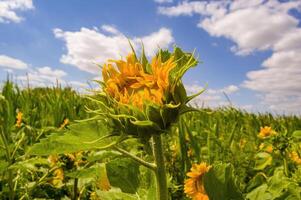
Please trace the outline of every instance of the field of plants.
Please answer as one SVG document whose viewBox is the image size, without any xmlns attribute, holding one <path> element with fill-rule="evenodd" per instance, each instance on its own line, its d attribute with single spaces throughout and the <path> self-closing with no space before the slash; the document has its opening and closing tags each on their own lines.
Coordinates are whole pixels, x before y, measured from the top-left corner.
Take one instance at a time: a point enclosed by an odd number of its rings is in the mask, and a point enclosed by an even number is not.
<svg viewBox="0 0 301 200">
<path fill-rule="evenodd" d="M 176 48 L 172 53 L 162 50 L 149 64 L 144 55 L 138 59 L 134 53 L 128 56 L 126 61 L 115 61 L 103 66 L 103 82 L 99 82 L 101 90 L 86 94 L 80 94 L 69 88 L 63 88 L 58 85 L 51 88 L 27 88 L 21 89 L 10 81 L 4 82 L 0 92 L 0 199 L 6 200 L 21 199 L 51 199 L 130 200 L 134 199 L 157 200 L 177 199 L 210 200 L 296 200 L 301 198 L 301 116 L 286 116 L 250 113 L 230 107 L 216 109 L 188 107 L 189 101 L 195 96 L 187 96 L 181 78 L 186 71 L 197 63 L 193 56 Z M 126 82 L 130 86 L 121 93 L 119 84 Z M 156 87 L 152 82 L 155 75 L 162 78 L 156 80 Z M 172 88 L 169 94 L 166 88 Z M 118 65 L 118 70 L 112 67 Z"/>
</svg>

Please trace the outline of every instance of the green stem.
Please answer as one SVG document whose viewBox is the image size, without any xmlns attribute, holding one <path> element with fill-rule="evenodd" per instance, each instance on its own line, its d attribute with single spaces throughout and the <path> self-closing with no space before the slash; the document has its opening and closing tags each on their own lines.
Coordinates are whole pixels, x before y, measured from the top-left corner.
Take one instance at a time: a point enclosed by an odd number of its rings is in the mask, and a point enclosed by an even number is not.
<svg viewBox="0 0 301 200">
<path fill-rule="evenodd" d="M 74 179 L 73 192 L 73 200 L 77 200 L 78 198 L 78 178 L 76 178 Z"/>
<path fill-rule="evenodd" d="M 155 162 L 157 167 L 155 173 L 156 173 L 157 189 L 157 200 L 168 200 L 168 191 L 166 173 L 165 164 L 163 148 L 161 137 L 161 135 L 153 135 L 153 151 Z"/>
<path fill-rule="evenodd" d="M 156 170 L 156 166 L 152 163 L 150 163 L 146 161 L 145 161 L 138 157 L 130 153 L 125 150 L 115 146 L 114 148 L 113 146 L 113 149 L 131 158 L 135 161 L 144 166 L 152 170 Z"/>
<path fill-rule="evenodd" d="M 284 170 L 284 174 L 288 177 L 289 177 L 288 164 L 286 159 L 284 156 L 283 160 Z"/>
</svg>

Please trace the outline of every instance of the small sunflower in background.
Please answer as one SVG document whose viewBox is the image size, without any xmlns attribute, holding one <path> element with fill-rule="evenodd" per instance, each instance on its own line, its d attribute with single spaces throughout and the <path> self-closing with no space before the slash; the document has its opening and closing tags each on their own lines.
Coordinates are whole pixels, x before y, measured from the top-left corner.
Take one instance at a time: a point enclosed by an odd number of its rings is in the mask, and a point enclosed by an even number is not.
<svg viewBox="0 0 301 200">
<path fill-rule="evenodd" d="M 60 126 L 60 129 L 62 129 L 67 126 L 70 122 L 68 118 L 65 118 L 63 122 Z"/>
<path fill-rule="evenodd" d="M 19 111 L 17 112 L 16 121 L 16 127 L 20 128 L 21 127 L 23 114 L 23 113 Z"/>
<path fill-rule="evenodd" d="M 259 138 L 264 139 L 271 136 L 276 135 L 276 133 L 271 127 L 267 126 L 263 127 L 262 128 L 261 126 L 260 131 L 258 135 Z"/>
<path fill-rule="evenodd" d="M 202 163 L 198 164 L 194 164 L 191 169 L 191 171 L 187 173 L 188 178 L 189 177 L 186 181 L 185 179 L 184 190 L 184 191 L 188 197 L 192 198 L 192 200 L 209 200 L 209 198 L 206 193 L 203 182 L 203 175 L 209 171 L 210 167 L 205 163 Z"/>
<path fill-rule="evenodd" d="M 293 162 L 294 162 L 299 165 L 301 165 L 301 159 L 299 155 L 296 151 L 292 151 L 289 155 L 289 156 Z"/>
</svg>

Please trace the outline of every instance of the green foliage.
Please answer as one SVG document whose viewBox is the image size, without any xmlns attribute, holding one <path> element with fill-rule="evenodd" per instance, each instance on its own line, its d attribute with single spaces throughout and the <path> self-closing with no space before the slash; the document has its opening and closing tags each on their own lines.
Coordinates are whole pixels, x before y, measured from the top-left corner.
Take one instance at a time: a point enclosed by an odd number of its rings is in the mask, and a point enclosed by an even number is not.
<svg viewBox="0 0 301 200">
<path fill-rule="evenodd" d="M 229 164 L 215 164 L 209 171 L 209 172 L 204 175 L 203 180 L 205 189 L 209 197 L 209 199 L 214 200 L 218 200 L 222 199 L 229 200 L 242 200 L 243 198 L 237 183 L 237 179 L 234 173 L 234 171 L 233 167 Z"/>
<path fill-rule="evenodd" d="M 62 88 L 58 85 L 51 88 L 19 88 L 9 81 L 3 85 L 0 98 L 0 199 L 61 199 L 74 198 L 74 188 L 77 188 L 77 198 L 82 199 L 89 199 L 94 191 L 100 199 L 140 199 L 154 200 L 156 191 L 154 175 L 152 171 L 140 166 L 136 162 L 123 158 L 119 152 L 106 148 L 117 142 L 119 146 L 140 158 L 147 161 L 151 160 L 151 142 L 146 139 L 143 144 L 129 140 L 123 141 L 124 137 L 118 132 L 128 130 L 136 130 L 135 123 L 139 125 L 139 132 L 144 135 L 150 133 L 149 126 L 153 126 L 149 121 L 155 122 L 162 128 L 169 127 L 172 134 L 164 134 L 164 145 L 167 170 L 170 176 L 169 187 L 171 199 L 187 199 L 183 191 L 183 185 L 186 178 L 186 174 L 194 163 L 206 162 L 212 165 L 211 170 L 202 178 L 210 199 L 246 199 L 253 200 L 276 199 L 300 199 L 301 171 L 300 165 L 292 159 L 291 152 L 295 151 L 300 158 L 301 128 L 300 116 L 292 116 L 272 115 L 268 113 L 260 114 L 249 113 L 229 107 L 216 109 L 196 108 L 186 107 L 173 103 L 167 105 L 158 110 L 154 105 L 150 105 L 144 113 L 135 112 L 138 116 L 134 119 L 128 116 L 114 114 L 115 122 L 108 121 L 105 116 L 100 120 L 94 116 L 101 112 L 105 112 L 113 107 L 105 107 L 96 101 L 102 98 L 101 93 L 97 94 L 93 100 L 85 95 L 80 95 L 68 88 Z M 277 132 L 277 136 L 264 139 L 257 138 L 258 133 L 263 126 L 270 126 Z M 53 183 L 56 169 L 62 169 L 64 177 L 59 186 Z M 112 188 L 107 191 L 99 186 L 100 179 L 107 177 Z M 180 95 L 176 97 L 179 101 L 183 101 L 186 94 L 183 87 L 178 86 L 177 91 Z M 23 115 L 21 127 L 15 127 L 17 111 L 21 111 Z M 184 54 L 175 49 L 179 58 L 186 62 L 191 58 L 191 54 Z M 261 143 L 273 146 L 273 152 L 266 152 L 265 148 L 259 149 Z M 49 162 L 48 155 L 55 155 L 59 159 L 54 166 Z M 164 59 L 169 59 L 170 53 L 162 51 L 160 56 Z M 65 118 L 70 119 L 70 124 L 60 128 Z M 116 123 L 115 130 L 105 123 Z M 174 73 L 174 77 L 181 74 L 178 68 Z M 179 111 L 184 114 L 179 118 L 175 117 Z M 85 112 L 85 107 L 90 108 L 90 112 Z M 83 120 L 75 124 L 74 120 Z M 170 121 L 176 122 L 172 127 Z M 144 59 L 144 65 L 148 65 Z M 187 111 L 198 111 L 192 113 Z"/>
<path fill-rule="evenodd" d="M 107 126 L 101 122 L 97 121 L 90 121 L 82 123 L 76 123 L 70 126 L 68 130 L 66 130 L 62 133 L 60 132 L 56 133 L 52 133 L 49 137 L 43 139 L 38 143 L 32 146 L 28 153 L 28 154 L 33 155 L 47 155 L 56 154 L 69 153 L 87 150 L 98 149 L 105 149 L 111 146 L 117 142 L 111 140 L 114 135 L 110 134 L 111 130 Z"/>
<path fill-rule="evenodd" d="M 139 173 L 140 175 L 139 169 L 139 165 L 131 160 L 125 158 L 123 159 L 116 159 L 106 164 L 106 169 L 110 183 L 112 186 L 120 188 L 122 192 L 135 194 L 139 186 Z"/>
<path fill-rule="evenodd" d="M 256 188 L 246 195 L 246 199 L 249 200 L 286 200 L 301 199 L 301 189 L 297 183 L 293 180 L 285 176 L 283 172 L 283 169 L 279 168 L 277 168 L 274 173 L 274 175 L 270 177 L 267 181 Z"/>
<path fill-rule="evenodd" d="M 112 190 L 110 191 L 105 192 L 101 191 L 97 191 L 97 195 L 99 195 L 100 196 L 102 200 L 138 200 L 137 195 L 130 194 L 124 193 L 119 190 Z"/>
<path fill-rule="evenodd" d="M 255 157 L 255 165 L 254 169 L 258 170 L 262 170 L 266 168 L 268 166 L 272 164 L 272 159 L 273 159 L 271 155 L 269 153 L 263 152 L 258 153 Z"/>
</svg>

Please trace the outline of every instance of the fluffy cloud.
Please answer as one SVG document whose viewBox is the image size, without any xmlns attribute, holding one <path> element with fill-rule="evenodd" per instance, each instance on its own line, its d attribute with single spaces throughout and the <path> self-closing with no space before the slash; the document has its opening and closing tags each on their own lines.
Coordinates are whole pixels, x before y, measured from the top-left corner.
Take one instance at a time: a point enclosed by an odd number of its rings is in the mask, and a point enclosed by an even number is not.
<svg viewBox="0 0 301 200">
<path fill-rule="evenodd" d="M 266 50 L 273 47 L 273 44 L 283 38 L 284 34 L 289 34 L 296 35 L 296 27 L 299 23 L 297 19 L 287 13 L 292 8 L 300 9 L 301 2 L 294 2 L 280 3 L 277 1 L 271 1 L 255 0 L 251 1 L 240 0 L 236 1 L 220 1 L 214 2 L 200 1 L 193 1 L 191 2 L 185 1 L 175 6 L 167 7 L 159 7 L 157 12 L 169 16 L 191 15 L 196 14 L 202 16 L 197 26 L 207 31 L 210 35 L 218 37 L 222 36 L 231 39 L 237 44 L 231 48 L 237 55 L 247 55 L 256 50 Z"/>
<path fill-rule="evenodd" d="M 158 13 L 172 17 L 184 15 L 189 16 L 195 14 L 200 16 L 200 20 L 197 26 L 203 29 L 213 36 L 218 37 L 224 37 L 231 40 L 236 44 L 230 48 L 236 55 L 245 56 L 257 51 L 272 50 L 272 56 L 263 61 L 261 69 L 253 71 L 247 73 L 247 79 L 243 82 L 242 86 L 255 91 L 259 92 L 262 101 L 262 105 L 268 108 L 279 112 L 294 113 L 301 108 L 301 61 L 300 57 L 301 51 L 301 29 L 299 26 L 300 20 L 289 13 L 290 9 L 294 9 L 301 12 L 301 1 L 294 1 L 280 2 L 276 0 L 267 1 L 261 0 L 253 0 L 249 1 L 241 0 L 235 1 L 203 1 L 199 2 L 193 1 L 187 1 L 181 2 L 177 5 L 168 7 L 158 7 Z"/>
<path fill-rule="evenodd" d="M 2 67 L 12 69 L 25 69 L 29 66 L 26 63 L 18 59 L 4 55 L 0 55 L 0 67 Z"/>
<path fill-rule="evenodd" d="M 214 107 L 225 106 L 230 104 L 230 102 L 228 102 L 227 98 L 224 93 L 228 95 L 236 93 L 239 89 L 240 88 L 234 85 L 230 85 L 220 89 L 206 89 L 205 92 L 200 95 L 194 99 L 193 99 L 191 103 L 192 105 L 196 105 L 199 107 Z M 203 89 L 203 87 L 197 84 L 194 84 L 190 85 L 186 85 L 185 87 L 189 95 L 195 94 Z"/>
<path fill-rule="evenodd" d="M 67 73 L 61 70 L 57 69 L 53 69 L 50 67 L 46 66 L 38 68 L 28 70 L 30 71 L 25 75 L 17 76 L 17 79 L 22 82 L 26 82 L 29 81 L 29 83 L 31 86 L 40 87 L 52 85 L 54 85 L 57 81 L 62 82 L 64 81 L 61 79 L 67 75 Z"/>
<path fill-rule="evenodd" d="M 23 18 L 16 13 L 19 11 L 24 11 L 34 9 L 33 3 L 32 0 L 1 0 L 0 3 L 0 23 L 6 23 L 13 22 L 17 23 L 23 20 Z"/>
<path fill-rule="evenodd" d="M 172 0 L 153 0 L 157 3 L 172 3 L 174 1 Z"/>
<path fill-rule="evenodd" d="M 73 65 L 81 70 L 86 71 L 92 73 L 99 73 L 99 67 L 95 64 L 103 64 L 109 58 L 118 59 L 122 56 L 125 56 L 130 50 L 129 42 L 127 37 L 118 31 L 115 27 L 108 25 L 103 25 L 101 28 L 102 32 L 97 29 L 93 29 L 83 28 L 76 32 L 64 31 L 60 29 L 54 29 L 55 37 L 62 39 L 66 45 L 67 53 L 61 57 L 61 62 L 65 64 Z M 162 28 L 159 30 L 149 35 L 140 37 L 136 37 L 130 38 L 131 41 L 136 50 L 141 51 L 141 41 L 143 42 L 147 55 L 149 56 L 153 54 L 159 46 L 163 48 L 167 47 L 174 41 L 171 30 L 166 28 Z M 102 33 L 104 32 L 109 34 Z"/>
</svg>

